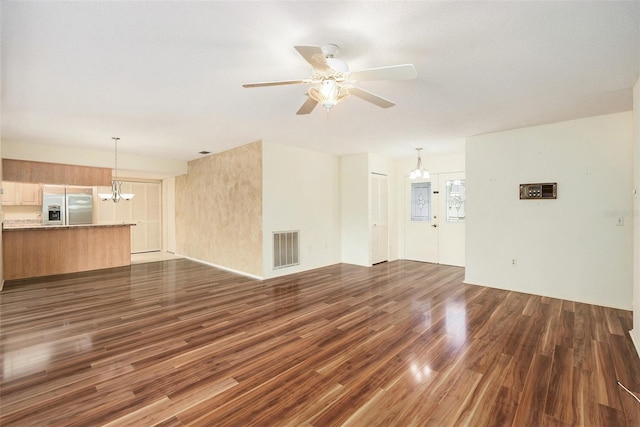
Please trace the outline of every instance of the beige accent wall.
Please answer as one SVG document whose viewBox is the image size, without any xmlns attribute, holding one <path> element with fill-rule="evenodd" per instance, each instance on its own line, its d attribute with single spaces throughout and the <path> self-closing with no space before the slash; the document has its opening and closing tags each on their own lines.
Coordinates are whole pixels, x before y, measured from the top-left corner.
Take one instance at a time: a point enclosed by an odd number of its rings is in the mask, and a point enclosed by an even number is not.
<svg viewBox="0 0 640 427">
<path fill-rule="evenodd" d="M 175 181 L 176 219 L 176 253 L 245 274 L 263 277 L 262 232 L 262 142 L 258 141 L 232 150 L 194 160 L 189 162 L 187 175 L 178 176 Z"/>
</svg>

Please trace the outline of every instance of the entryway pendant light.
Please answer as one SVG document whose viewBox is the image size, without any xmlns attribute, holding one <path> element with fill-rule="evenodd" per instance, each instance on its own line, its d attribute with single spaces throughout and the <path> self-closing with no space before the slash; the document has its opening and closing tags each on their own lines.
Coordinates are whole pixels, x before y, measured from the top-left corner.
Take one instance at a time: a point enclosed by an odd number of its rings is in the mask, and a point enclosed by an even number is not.
<svg viewBox="0 0 640 427">
<path fill-rule="evenodd" d="M 422 148 L 416 148 L 417 153 L 417 164 L 415 169 L 411 170 L 409 177 L 411 179 L 416 179 L 420 178 L 424 179 L 428 179 L 430 176 L 429 172 L 423 167 L 421 159 L 421 152 Z"/>
<path fill-rule="evenodd" d="M 114 203 L 118 203 L 122 199 L 127 201 L 131 200 L 134 196 L 134 194 L 128 193 L 121 193 L 121 187 L 122 183 L 118 179 L 117 156 L 117 144 L 120 139 L 119 137 L 111 137 L 114 141 L 115 145 L 115 174 L 114 178 L 111 183 L 111 193 L 98 193 L 98 196 L 104 201 L 112 200 Z"/>
</svg>

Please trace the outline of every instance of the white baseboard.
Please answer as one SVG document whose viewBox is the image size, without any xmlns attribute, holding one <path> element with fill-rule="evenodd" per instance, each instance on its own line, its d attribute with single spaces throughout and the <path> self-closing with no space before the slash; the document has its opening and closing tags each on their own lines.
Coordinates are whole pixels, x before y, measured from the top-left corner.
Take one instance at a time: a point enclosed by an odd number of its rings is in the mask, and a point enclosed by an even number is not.
<svg viewBox="0 0 640 427">
<path fill-rule="evenodd" d="M 255 275 L 241 271 L 218 265 L 205 261 L 199 259 L 181 255 L 178 255 L 183 257 L 192 261 L 204 264 L 223 270 L 258 280 L 264 280 L 264 278 L 260 276 Z"/>
<path fill-rule="evenodd" d="M 633 329 L 629 331 L 630 336 L 636 350 L 636 352 L 640 358 L 640 337 L 636 335 L 635 329 Z"/>
</svg>

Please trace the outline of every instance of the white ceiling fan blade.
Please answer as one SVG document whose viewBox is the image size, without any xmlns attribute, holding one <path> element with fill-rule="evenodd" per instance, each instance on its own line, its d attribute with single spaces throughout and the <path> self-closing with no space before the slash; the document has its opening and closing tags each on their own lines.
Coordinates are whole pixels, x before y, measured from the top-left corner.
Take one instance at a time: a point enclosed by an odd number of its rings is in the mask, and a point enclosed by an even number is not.
<svg viewBox="0 0 640 427">
<path fill-rule="evenodd" d="M 306 101 L 297 112 L 296 114 L 298 115 L 302 115 L 311 113 L 315 107 L 318 103 L 318 102 L 310 97 L 309 96 L 307 100 Z"/>
<path fill-rule="evenodd" d="M 294 80 L 278 81 L 266 82 L 250 83 L 241 85 L 245 88 L 261 87 L 272 86 L 289 85 L 300 84 L 307 84 L 313 82 L 309 79 L 302 79 L 298 80 Z"/>
<path fill-rule="evenodd" d="M 314 46 L 293 46 L 314 69 L 321 71 L 328 71 L 331 69 L 327 63 L 325 55 L 320 47 Z"/>
<path fill-rule="evenodd" d="M 387 108 L 391 107 L 395 105 L 395 103 L 372 93 L 356 87 L 352 88 L 347 89 L 351 94 L 376 105 L 382 108 Z"/>
<path fill-rule="evenodd" d="M 350 79 L 357 81 L 391 80 L 415 79 L 417 75 L 416 67 L 412 64 L 402 64 L 404 65 L 399 65 L 368 69 L 356 71 L 350 73 Z"/>
</svg>

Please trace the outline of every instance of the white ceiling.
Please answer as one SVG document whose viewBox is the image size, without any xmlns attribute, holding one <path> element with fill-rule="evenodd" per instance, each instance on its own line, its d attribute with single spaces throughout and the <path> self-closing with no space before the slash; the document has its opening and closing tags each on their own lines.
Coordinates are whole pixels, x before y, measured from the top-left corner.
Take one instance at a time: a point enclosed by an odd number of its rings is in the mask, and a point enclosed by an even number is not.
<svg viewBox="0 0 640 427">
<path fill-rule="evenodd" d="M 640 2 L 363 2 L 347 1 L 175 2 L 37 2 L 3 1 L 1 6 L 2 68 L 2 139 L 111 151 L 113 135 L 121 137 L 120 152 L 186 160 L 198 158 L 200 150 L 218 152 L 258 140 L 272 141 L 338 155 L 368 152 L 395 158 L 413 156 L 413 147 L 422 146 L 426 154 L 461 150 L 466 136 L 632 109 L 632 86 L 640 76 Z M 352 70 L 408 63 L 416 64 L 418 79 L 409 81 L 363 82 L 358 85 L 398 104 L 385 110 L 353 97 L 326 113 L 320 105 L 307 117 L 294 114 L 306 99 L 304 85 L 244 89 L 242 83 L 307 78 L 311 69 L 292 46 L 331 44 L 340 45 L 339 58 L 347 62 Z"/>
</svg>

